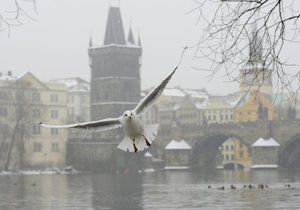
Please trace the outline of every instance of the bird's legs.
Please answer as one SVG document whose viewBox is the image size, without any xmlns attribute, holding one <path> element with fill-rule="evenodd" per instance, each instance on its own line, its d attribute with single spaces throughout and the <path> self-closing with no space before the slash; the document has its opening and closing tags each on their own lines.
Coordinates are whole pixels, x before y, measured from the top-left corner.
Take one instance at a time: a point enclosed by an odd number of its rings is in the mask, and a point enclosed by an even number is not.
<svg viewBox="0 0 300 210">
<path fill-rule="evenodd" d="M 151 145 L 147 139 L 144 135 L 142 135 L 145 140 L 146 144 L 146 145 L 150 147 Z"/>
<path fill-rule="evenodd" d="M 138 150 L 135 144 L 135 139 L 133 139 L 133 144 L 135 154 L 136 152 L 137 154 Z"/>
</svg>

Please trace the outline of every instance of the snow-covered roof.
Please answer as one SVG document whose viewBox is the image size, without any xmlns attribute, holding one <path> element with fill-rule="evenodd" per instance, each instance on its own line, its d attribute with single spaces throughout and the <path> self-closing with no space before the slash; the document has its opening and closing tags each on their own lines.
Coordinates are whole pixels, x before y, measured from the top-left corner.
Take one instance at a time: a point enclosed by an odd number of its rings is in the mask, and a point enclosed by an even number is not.
<svg viewBox="0 0 300 210">
<path fill-rule="evenodd" d="M 74 77 L 74 78 L 56 79 L 49 81 L 52 82 L 63 83 L 67 87 L 69 92 L 89 92 L 90 90 L 90 84 L 86 81 L 80 78 Z"/>
<path fill-rule="evenodd" d="M 274 164 L 261 164 L 257 165 L 252 165 L 251 168 L 254 169 L 274 169 L 278 168 L 278 165 Z"/>
<path fill-rule="evenodd" d="M 197 98 L 204 99 L 208 98 L 208 95 L 206 91 L 202 89 L 184 89 L 176 87 L 174 88 L 165 88 L 163 92 L 163 95 L 167 96 L 180 97 L 185 97 L 187 95 L 191 96 L 193 98 Z"/>
<path fill-rule="evenodd" d="M 191 148 L 191 146 L 184 140 L 177 141 L 173 140 L 171 140 L 165 148 L 165 150 L 190 150 Z"/>
<path fill-rule="evenodd" d="M 17 78 L 11 75 L 5 74 L 4 74 L 0 72 L 0 80 L 3 81 L 12 81 L 16 79 Z"/>
<path fill-rule="evenodd" d="M 144 157 L 153 157 L 153 156 L 150 152 L 146 152 L 144 155 Z"/>
<path fill-rule="evenodd" d="M 194 102 L 195 105 L 197 109 L 205 109 L 203 108 L 207 107 L 209 99 L 206 99 L 202 102 Z"/>
<path fill-rule="evenodd" d="M 266 140 L 261 137 L 256 141 L 256 142 L 252 144 L 252 147 L 277 147 L 281 145 L 274 139 L 272 138 Z"/>
<path fill-rule="evenodd" d="M 141 46 L 130 44 L 132 45 L 125 45 L 110 43 L 111 44 L 102 45 L 98 45 L 96 44 L 90 47 L 90 49 L 106 48 L 111 47 L 116 47 L 125 48 L 129 47 L 134 48 L 141 48 Z"/>
<path fill-rule="evenodd" d="M 16 79 L 16 78 L 11 76 L 5 75 L 0 75 L 0 80 L 3 81 L 12 81 Z"/>
<path fill-rule="evenodd" d="M 266 71 L 272 71 L 272 70 L 267 68 L 269 67 L 265 65 L 264 66 L 262 62 L 256 62 L 254 63 L 246 63 L 242 69 L 242 70 L 247 71 L 254 69 L 264 69 Z"/>
<path fill-rule="evenodd" d="M 191 96 L 193 98 L 204 98 L 204 99 L 208 98 L 208 96 L 207 92 L 203 90 L 189 89 L 184 89 L 183 91 L 187 94 Z"/>
<path fill-rule="evenodd" d="M 181 97 L 185 97 L 186 94 L 181 90 L 177 88 L 165 88 L 163 92 L 163 95 L 168 96 Z"/>
<path fill-rule="evenodd" d="M 171 111 L 175 111 L 179 109 L 181 105 L 180 103 L 174 103 L 176 104 L 172 103 L 168 103 L 170 104 L 167 104 L 159 108 L 159 111 L 162 112 Z"/>
</svg>

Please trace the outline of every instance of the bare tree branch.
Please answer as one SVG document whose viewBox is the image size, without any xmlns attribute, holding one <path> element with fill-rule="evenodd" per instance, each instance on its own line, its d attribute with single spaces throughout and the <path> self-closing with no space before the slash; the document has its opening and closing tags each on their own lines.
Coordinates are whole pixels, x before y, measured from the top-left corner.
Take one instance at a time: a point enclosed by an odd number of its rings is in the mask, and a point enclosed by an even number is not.
<svg viewBox="0 0 300 210">
<path fill-rule="evenodd" d="M 0 5 L 0 32 L 3 31 L 8 31 L 8 35 L 10 35 L 11 29 L 11 27 L 14 27 L 22 25 L 26 19 L 27 19 L 35 21 L 34 15 L 37 14 L 36 1 L 37 0 L 1 0 Z"/>
<path fill-rule="evenodd" d="M 298 21 L 300 17 L 300 11 L 296 9 L 294 0 L 221 0 L 194 0 L 197 6 L 187 13 L 193 13 L 198 12 L 197 24 L 205 25 L 203 33 L 198 43 L 194 46 L 196 49 L 195 57 L 200 59 L 205 58 L 210 60 L 211 64 L 208 70 L 210 71 L 212 76 L 217 72 L 225 69 L 224 74 L 233 81 L 242 82 L 240 78 L 235 75 L 242 69 L 251 66 L 258 69 L 253 79 L 253 85 L 263 86 L 264 80 L 268 79 L 271 70 L 275 77 L 277 88 L 287 91 L 293 95 L 300 87 L 294 87 L 295 83 L 299 83 L 299 72 L 288 72 L 283 68 L 288 65 L 288 61 L 281 60 L 283 50 L 287 43 L 292 43 L 299 44 L 296 39 L 299 32 Z"/>
</svg>

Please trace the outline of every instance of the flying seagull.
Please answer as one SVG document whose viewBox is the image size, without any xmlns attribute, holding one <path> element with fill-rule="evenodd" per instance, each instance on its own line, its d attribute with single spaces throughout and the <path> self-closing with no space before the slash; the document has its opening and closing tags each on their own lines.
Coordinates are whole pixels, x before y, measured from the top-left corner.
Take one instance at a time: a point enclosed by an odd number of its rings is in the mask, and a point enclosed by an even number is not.
<svg viewBox="0 0 300 210">
<path fill-rule="evenodd" d="M 144 125 L 141 117 L 142 113 L 149 109 L 155 102 L 162 93 L 164 89 L 174 74 L 178 67 L 177 65 L 174 70 L 154 89 L 138 103 L 138 105 L 132 110 L 128 110 L 123 113 L 123 115 L 117 118 L 108 118 L 96 121 L 85 122 L 76 124 L 62 125 L 51 125 L 40 123 L 41 126 L 49 128 L 69 128 L 88 129 L 100 131 L 114 129 L 122 126 L 126 134 L 123 140 L 119 143 L 118 148 L 122 150 L 131 152 L 135 152 L 141 151 L 149 147 L 156 137 L 158 128 L 158 124 L 150 125 Z"/>
</svg>

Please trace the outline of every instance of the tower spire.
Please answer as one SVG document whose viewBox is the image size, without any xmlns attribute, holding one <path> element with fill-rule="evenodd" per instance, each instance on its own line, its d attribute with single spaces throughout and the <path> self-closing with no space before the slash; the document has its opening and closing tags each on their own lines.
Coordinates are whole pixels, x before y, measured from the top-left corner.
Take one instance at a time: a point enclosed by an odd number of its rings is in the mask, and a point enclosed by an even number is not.
<svg viewBox="0 0 300 210">
<path fill-rule="evenodd" d="M 104 41 L 104 45 L 115 44 L 125 45 L 126 44 L 124 31 L 122 21 L 120 10 L 120 9 L 121 8 L 117 7 L 110 6 L 108 14 L 108 16 L 106 28 Z"/>
<path fill-rule="evenodd" d="M 135 42 L 132 31 L 131 26 L 130 26 L 128 35 L 127 42 L 131 44 L 135 44 Z"/>
<path fill-rule="evenodd" d="M 89 46 L 90 47 L 92 47 L 93 46 L 92 37 L 91 33 L 90 33 Z"/>
<path fill-rule="evenodd" d="M 138 44 L 141 48 L 142 45 L 141 42 L 140 33 L 138 36 Z"/>
<path fill-rule="evenodd" d="M 138 46 L 142 47 L 140 35 L 139 28 L 138 29 L 138 44 L 137 42 Z"/>
<path fill-rule="evenodd" d="M 262 43 L 262 39 L 259 34 L 259 29 L 258 31 L 257 26 L 256 23 L 253 27 L 252 32 L 252 34 L 250 38 L 249 49 L 249 58 L 248 63 L 250 63 L 254 64 L 262 61 L 262 52 L 263 48 Z"/>
</svg>

